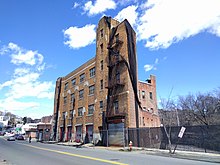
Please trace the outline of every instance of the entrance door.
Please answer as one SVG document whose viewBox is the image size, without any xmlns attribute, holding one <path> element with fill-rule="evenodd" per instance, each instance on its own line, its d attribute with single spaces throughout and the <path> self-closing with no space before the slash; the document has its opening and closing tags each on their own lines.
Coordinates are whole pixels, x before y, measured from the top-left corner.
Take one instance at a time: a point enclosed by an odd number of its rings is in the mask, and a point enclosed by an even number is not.
<svg viewBox="0 0 220 165">
<path fill-rule="evenodd" d="M 67 137 L 67 141 L 71 140 L 72 136 L 72 126 L 69 126 L 68 128 Z"/>
<path fill-rule="evenodd" d="M 76 142 L 81 142 L 82 138 L 82 126 L 76 126 Z"/>
<path fill-rule="evenodd" d="M 64 141 L 65 129 L 64 127 L 60 127 L 60 141 Z"/>
<path fill-rule="evenodd" d="M 86 133 L 88 133 L 88 140 L 90 143 L 93 139 L 93 125 L 87 125 L 86 128 Z"/>
</svg>

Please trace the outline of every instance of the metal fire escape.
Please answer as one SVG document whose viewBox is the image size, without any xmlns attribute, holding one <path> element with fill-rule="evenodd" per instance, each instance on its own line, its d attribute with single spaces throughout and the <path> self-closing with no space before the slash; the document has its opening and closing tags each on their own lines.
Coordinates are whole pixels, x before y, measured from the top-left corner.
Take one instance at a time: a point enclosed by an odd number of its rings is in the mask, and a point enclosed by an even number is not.
<svg viewBox="0 0 220 165">
<path fill-rule="evenodd" d="M 125 84 L 125 79 L 121 79 L 123 78 L 120 76 L 124 66 L 123 62 L 124 60 L 122 56 L 120 54 L 120 50 L 122 46 L 123 42 L 124 41 L 119 40 L 119 37 L 117 36 L 110 40 L 109 44 L 107 48 L 109 52 L 108 57 L 108 69 L 109 67 L 108 81 L 106 85 L 106 88 L 108 88 L 107 110 L 106 115 L 107 122 L 114 119 L 124 119 L 126 114 L 121 112 L 119 107 L 118 106 L 118 111 L 115 110 L 114 103 L 117 99 L 118 101 L 118 96 L 123 90 L 123 88 Z"/>
</svg>

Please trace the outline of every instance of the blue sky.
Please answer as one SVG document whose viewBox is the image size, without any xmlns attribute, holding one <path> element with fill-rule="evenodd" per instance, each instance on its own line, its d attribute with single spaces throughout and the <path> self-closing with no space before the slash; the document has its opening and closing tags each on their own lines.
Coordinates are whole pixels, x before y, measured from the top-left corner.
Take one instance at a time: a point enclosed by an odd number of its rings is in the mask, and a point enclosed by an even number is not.
<svg viewBox="0 0 220 165">
<path fill-rule="evenodd" d="M 156 76 L 157 80 L 157 90 L 158 102 L 163 98 L 168 98 L 172 89 L 171 97 L 175 99 L 180 95 L 185 95 L 190 93 L 194 94 L 198 92 L 208 92 L 220 87 L 219 65 L 220 57 L 220 0 L 151 0 L 147 1 L 139 0 L 95 0 L 91 1 L 87 0 L 78 1 L 68 0 L 63 1 L 61 0 L 22 0 L 18 1 L 6 0 L 0 0 L 0 6 L 0 111 L 8 111 L 20 116 L 29 116 L 33 118 L 39 118 L 53 113 L 54 91 L 56 79 L 61 76 L 64 76 L 88 60 L 95 56 L 95 34 L 96 26 L 100 18 L 105 15 L 110 16 L 120 21 L 127 19 L 136 31 L 137 37 L 138 72 L 139 80 L 145 81 L 152 74 Z"/>
</svg>

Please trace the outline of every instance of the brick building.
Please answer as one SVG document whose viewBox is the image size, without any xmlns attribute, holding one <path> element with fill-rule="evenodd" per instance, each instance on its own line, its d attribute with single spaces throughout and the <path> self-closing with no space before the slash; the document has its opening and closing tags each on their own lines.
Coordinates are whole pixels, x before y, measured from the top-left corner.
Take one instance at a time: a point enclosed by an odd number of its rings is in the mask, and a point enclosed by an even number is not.
<svg viewBox="0 0 220 165">
<path fill-rule="evenodd" d="M 67 75 L 57 79 L 56 84 L 54 103 L 54 108 L 53 131 L 55 140 L 66 141 L 72 140 L 75 141 L 82 141 L 86 135 L 89 141 L 100 139 L 100 130 L 114 129 L 119 128 L 133 128 L 154 126 L 155 127 L 160 125 L 157 109 L 156 90 L 156 83 L 155 76 L 151 76 L 146 82 L 137 81 L 137 67 L 136 44 L 136 35 L 134 31 L 127 20 L 119 22 L 109 17 L 103 17 L 98 24 L 96 36 L 96 56 L 85 63 Z"/>
</svg>

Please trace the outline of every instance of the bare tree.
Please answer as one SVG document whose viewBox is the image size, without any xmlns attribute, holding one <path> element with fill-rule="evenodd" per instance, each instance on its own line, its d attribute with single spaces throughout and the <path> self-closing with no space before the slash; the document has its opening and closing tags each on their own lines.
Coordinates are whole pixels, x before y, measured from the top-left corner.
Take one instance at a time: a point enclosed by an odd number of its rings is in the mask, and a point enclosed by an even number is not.
<svg viewBox="0 0 220 165">
<path fill-rule="evenodd" d="M 206 94 L 202 94 L 200 93 L 196 95 L 192 95 L 190 94 L 184 97 L 183 96 L 179 97 L 178 102 L 179 107 L 183 110 L 187 112 L 187 116 L 190 121 L 192 124 L 193 125 L 207 125 L 220 124 L 219 117 L 219 111 L 220 107 L 219 105 L 220 103 L 218 98 L 214 95 L 210 93 Z"/>
<path fill-rule="evenodd" d="M 171 126 L 175 126 L 179 124 L 178 114 L 177 111 L 176 106 L 173 100 L 167 99 L 169 100 L 161 99 L 161 105 L 162 109 L 158 111 L 161 119 L 161 123 L 163 127 L 168 141 L 168 145 L 167 148 L 169 151 L 169 153 L 173 153 L 172 151 L 171 134 Z"/>
<path fill-rule="evenodd" d="M 201 127 L 202 138 L 203 142 L 202 143 L 206 153 L 206 148 L 207 140 L 210 135 L 209 134 L 209 125 L 220 124 L 219 117 L 220 117 L 219 104 L 220 104 L 219 99 L 213 92 L 212 93 L 208 93 L 204 94 L 199 93 L 195 95 L 190 95 L 190 94 L 184 97 L 179 97 L 178 103 L 182 110 L 186 111 L 188 115 L 190 122 L 191 120 L 192 125 L 200 125 Z"/>
</svg>

